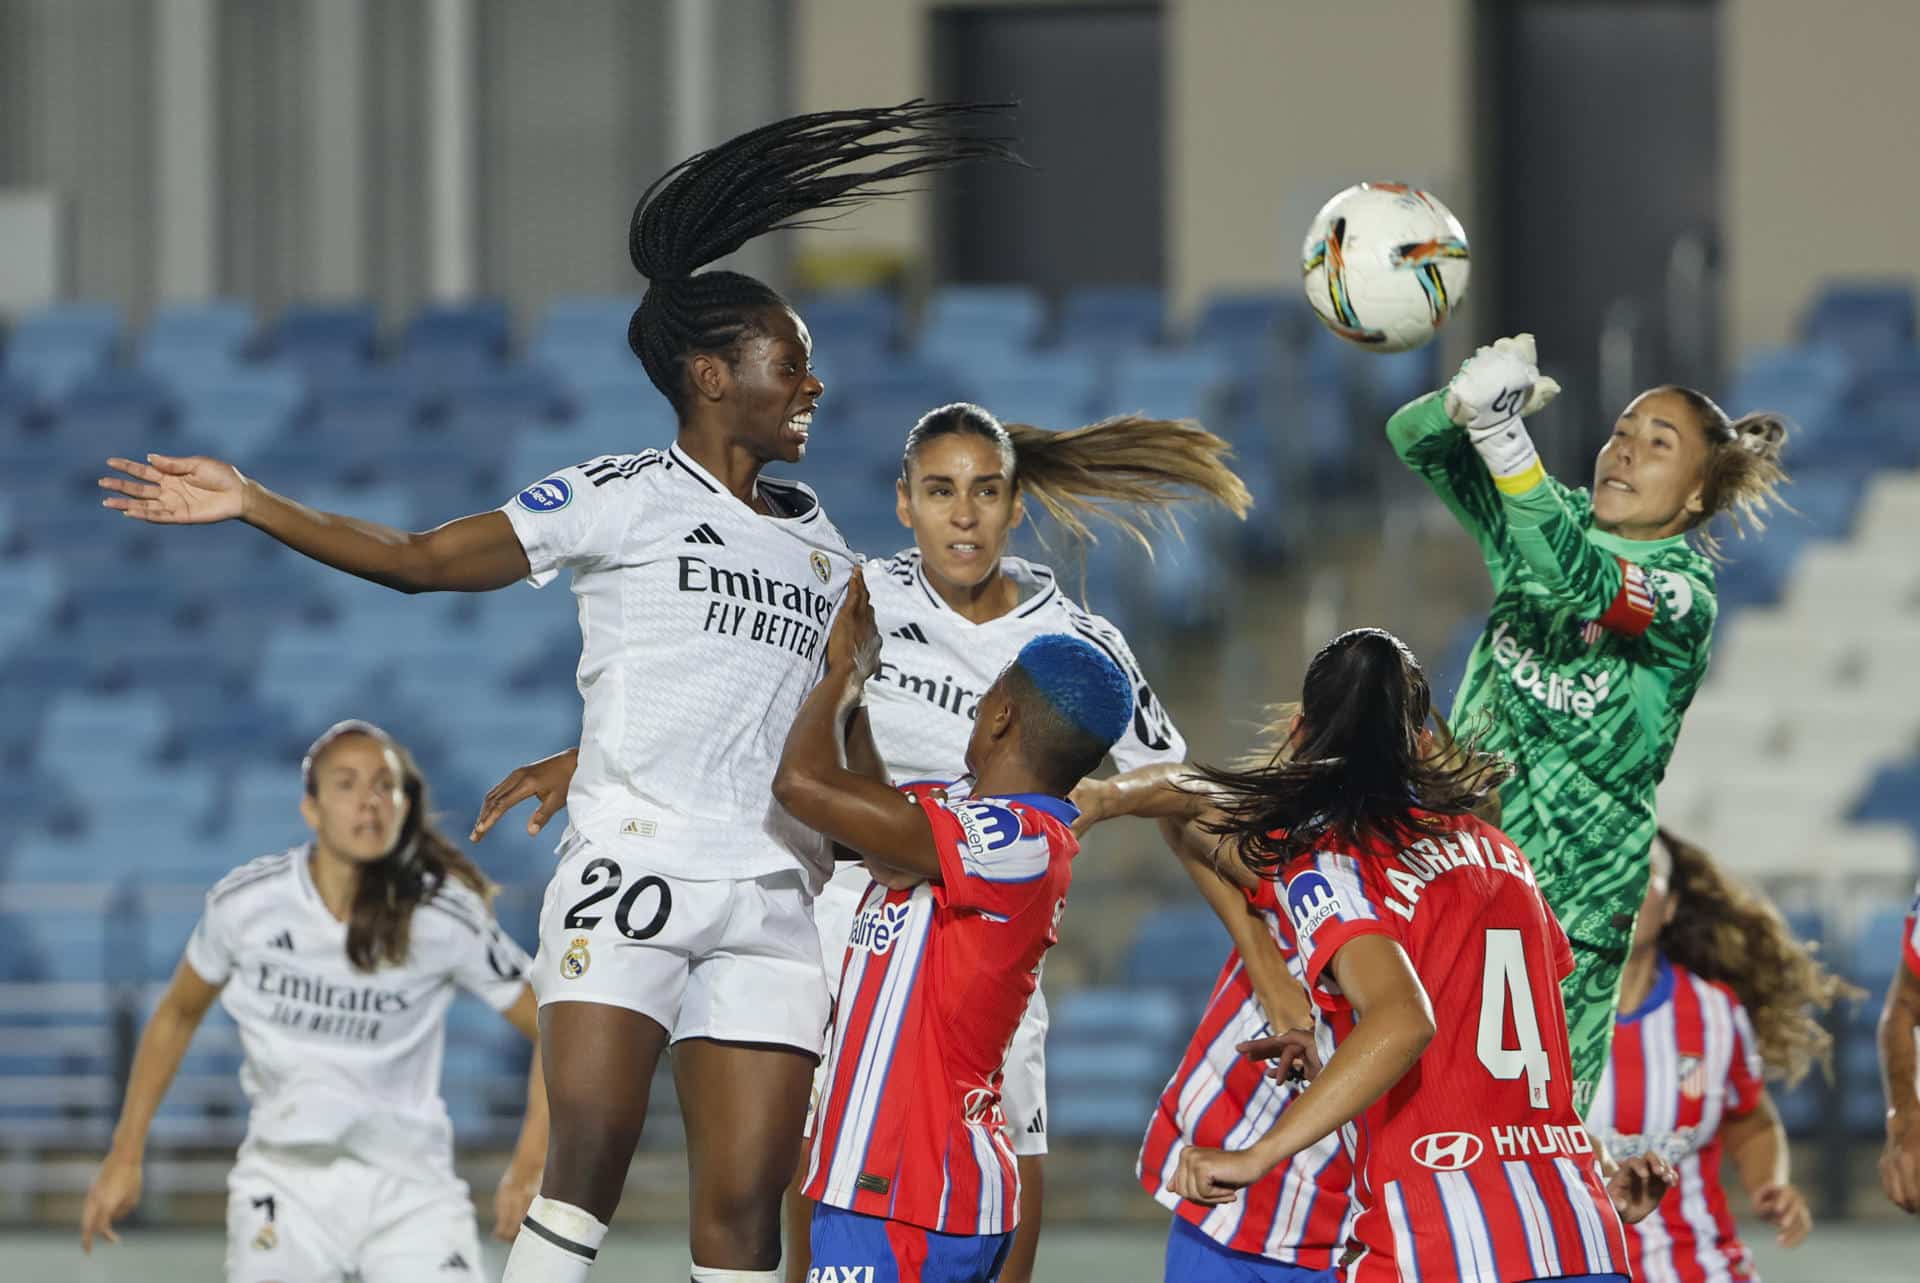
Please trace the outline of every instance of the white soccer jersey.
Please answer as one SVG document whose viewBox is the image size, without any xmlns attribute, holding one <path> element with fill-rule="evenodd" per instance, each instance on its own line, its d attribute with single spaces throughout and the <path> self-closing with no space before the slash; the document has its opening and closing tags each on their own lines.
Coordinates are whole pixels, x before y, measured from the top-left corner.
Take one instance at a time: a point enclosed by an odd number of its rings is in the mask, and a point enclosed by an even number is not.
<svg viewBox="0 0 1920 1283">
<path fill-rule="evenodd" d="M 1061 591 L 1051 570 L 1012 556 L 1002 558 L 1001 571 L 1021 587 L 1022 599 L 1012 612 L 985 623 L 971 622 L 950 608 L 926 581 L 917 548 L 866 566 L 870 595 L 883 642 L 880 667 L 865 686 L 865 702 L 874 739 L 895 784 L 921 780 L 949 781 L 964 773 L 964 754 L 982 696 L 1028 641 L 1047 633 L 1066 633 L 1090 641 L 1114 660 L 1135 690 L 1135 714 L 1128 730 L 1110 751 L 1119 770 L 1185 759 L 1186 744 L 1150 687 L 1119 630 L 1103 617 L 1087 612 Z M 834 885 L 855 896 L 864 890 L 869 876 L 857 861 L 838 871 Z"/>
<path fill-rule="evenodd" d="M 363 973 L 346 956 L 347 926 L 330 913 L 310 880 L 307 845 L 240 866 L 212 888 L 185 951 L 186 962 L 207 982 L 223 986 L 220 1001 L 238 1025 L 245 1056 L 240 1079 L 251 1108 L 245 1147 L 335 1146 L 383 1167 L 451 1176 L 451 1126 L 440 1092 L 446 1013 L 457 985 L 504 1011 L 525 989 L 529 958 L 496 924 L 486 901 L 465 886 L 449 882 L 412 914 L 408 962 Z"/>
<path fill-rule="evenodd" d="M 771 784 L 791 721 L 818 676 L 827 630 L 855 562 L 810 489 L 789 481 L 761 477 L 759 491 L 779 517 L 758 515 L 677 447 L 593 459 L 532 484 L 504 508 L 527 554 L 536 588 L 570 567 L 583 641 L 577 679 L 585 706 L 579 760 L 568 796 L 569 825 L 606 850 L 625 853 L 657 870 L 693 880 L 754 878 L 800 864 L 818 878 L 829 868 L 825 842 L 772 801 Z"/>
<path fill-rule="evenodd" d="M 964 770 L 963 757 L 982 695 L 1028 641 L 1047 633 L 1079 636 L 1108 654 L 1127 677 L 1135 693 L 1135 714 L 1129 729 L 1113 747 L 1110 754 L 1120 770 L 1185 759 L 1186 745 L 1151 689 L 1119 630 L 1103 617 L 1087 612 L 1061 591 L 1051 570 L 1012 556 L 1002 558 L 1001 572 L 1018 585 L 1023 599 L 1010 613 L 985 623 L 972 623 L 949 607 L 926 580 L 917 548 L 867 567 L 868 584 L 883 643 L 880 669 L 866 685 L 866 702 L 875 741 L 895 780 L 950 779 Z"/>
</svg>

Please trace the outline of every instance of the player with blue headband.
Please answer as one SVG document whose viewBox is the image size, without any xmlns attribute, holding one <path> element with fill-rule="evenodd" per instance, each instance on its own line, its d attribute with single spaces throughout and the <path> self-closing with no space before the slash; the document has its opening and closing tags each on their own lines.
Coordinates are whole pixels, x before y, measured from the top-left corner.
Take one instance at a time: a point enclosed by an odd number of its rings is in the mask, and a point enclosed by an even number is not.
<svg viewBox="0 0 1920 1283">
<path fill-rule="evenodd" d="M 805 1194 L 816 1203 L 810 1231 L 813 1268 L 834 1277 L 905 1276 L 909 1263 L 926 1283 L 986 1283 L 1003 1265 L 1019 1218 L 1019 1177 L 1001 1106 L 1002 1066 L 1063 913 L 1078 845 L 1071 828 L 1079 813 L 1067 797 L 1128 729 L 1135 708 L 1132 685 L 1111 658 L 1082 638 L 1046 633 L 1027 642 L 982 698 L 964 757 L 972 783 L 893 785 L 864 719 L 852 716 L 880 662 L 881 640 L 863 576 L 857 570 L 828 638 L 825 675 L 795 717 L 772 788 L 781 806 L 837 844 L 837 855 L 863 860 L 873 879 L 859 905 L 846 950 L 805 1176 Z"/>
</svg>

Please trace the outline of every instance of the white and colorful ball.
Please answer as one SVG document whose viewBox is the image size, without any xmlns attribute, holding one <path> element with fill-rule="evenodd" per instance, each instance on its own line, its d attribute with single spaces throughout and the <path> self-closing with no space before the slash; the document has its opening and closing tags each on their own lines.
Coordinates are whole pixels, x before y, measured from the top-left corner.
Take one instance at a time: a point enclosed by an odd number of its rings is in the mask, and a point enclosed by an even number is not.
<svg viewBox="0 0 1920 1283">
<path fill-rule="evenodd" d="M 1360 183 L 1339 193 L 1321 208 L 1303 244 L 1301 266 L 1306 297 L 1322 322 L 1338 336 L 1377 352 L 1399 352 L 1416 348 L 1430 340 L 1465 295 L 1471 265 L 1467 237 L 1458 219 L 1429 193 L 1398 183 Z"/>
</svg>

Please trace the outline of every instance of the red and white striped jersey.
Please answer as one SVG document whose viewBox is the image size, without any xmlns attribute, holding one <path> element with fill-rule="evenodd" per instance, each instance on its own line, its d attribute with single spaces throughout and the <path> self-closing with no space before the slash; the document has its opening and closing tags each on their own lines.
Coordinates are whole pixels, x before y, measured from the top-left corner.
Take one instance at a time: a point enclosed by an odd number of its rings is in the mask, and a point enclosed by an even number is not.
<svg viewBox="0 0 1920 1283">
<path fill-rule="evenodd" d="M 1078 847 L 1069 827 L 1078 812 L 1060 798 L 1035 794 L 949 800 L 928 784 L 903 789 L 921 806 L 933 828 L 942 880 L 899 891 L 870 885 L 853 923 L 844 964 L 804 1193 L 818 1202 L 943 1233 L 986 1236 L 1011 1231 L 1018 1221 L 1019 1183 L 999 1104 L 1004 1059 L 1036 983 L 1042 957 L 1055 941 Z"/>
<path fill-rule="evenodd" d="M 1618 1159 L 1658 1151 L 1677 1168 L 1681 1182 L 1650 1217 L 1627 1229 L 1635 1278 L 1657 1283 L 1726 1283 L 1757 1278 L 1748 1250 L 1739 1240 L 1720 1173 L 1722 1154 L 1721 1123 L 1757 1108 L 1764 1091 L 1755 1036 L 1744 1008 L 1726 985 L 1707 981 L 1661 958 L 1654 988 L 1638 1009 L 1618 1016 L 1609 1067 L 1598 1089 L 1588 1122 Z"/>
<path fill-rule="evenodd" d="M 1903 954 L 1906 967 L 1916 978 L 1920 978 L 1920 887 L 1917 887 L 1914 899 L 1911 904 L 1905 922 Z"/>
<path fill-rule="evenodd" d="M 1228 958 L 1188 1048 L 1151 1116 L 1135 1172 L 1149 1195 L 1224 1247 L 1315 1271 L 1332 1269 L 1345 1244 L 1352 1215 L 1349 1194 L 1353 1170 L 1338 1135 L 1330 1135 L 1248 1188 L 1233 1202 L 1211 1207 L 1184 1200 L 1166 1187 L 1186 1146 L 1245 1149 L 1270 1129 L 1299 1089 L 1267 1077 L 1264 1064 L 1251 1061 L 1234 1050 L 1239 1043 L 1271 1032 L 1238 953 Z M 1260 887 L 1270 905 L 1274 901 L 1271 882 Z"/>
<path fill-rule="evenodd" d="M 1599 1178 L 1591 1144 L 1573 1106 L 1571 1059 L 1559 981 L 1574 967 L 1569 942 L 1538 890 L 1532 868 L 1506 835 L 1473 817 L 1429 817 L 1441 831 L 1402 846 L 1331 843 L 1289 862 L 1283 873 L 1286 930 L 1299 950 L 1293 964 L 1326 1015 L 1320 1029 L 1322 1057 L 1331 1057 L 1357 1021 L 1330 968 L 1339 950 L 1364 934 L 1386 935 L 1404 950 L 1431 1001 L 1438 1032 L 1413 1069 L 1341 1132 L 1356 1167 L 1354 1239 L 1363 1252 L 1339 1277 L 1354 1283 L 1444 1279 L 1480 1283 L 1627 1272 L 1623 1228 Z"/>
</svg>

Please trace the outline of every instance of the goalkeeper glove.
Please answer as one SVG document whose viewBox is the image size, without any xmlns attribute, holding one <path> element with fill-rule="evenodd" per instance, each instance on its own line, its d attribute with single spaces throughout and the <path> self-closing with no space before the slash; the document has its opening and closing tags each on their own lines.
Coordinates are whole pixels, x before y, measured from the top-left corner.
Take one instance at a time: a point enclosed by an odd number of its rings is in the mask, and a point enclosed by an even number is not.
<svg viewBox="0 0 1920 1283">
<path fill-rule="evenodd" d="M 1533 335 L 1523 334 L 1478 349 L 1464 364 L 1446 389 L 1443 403 L 1450 420 L 1467 430 L 1470 441 L 1502 488 L 1524 491 L 1536 484 L 1542 471 L 1534 446 L 1521 419 L 1550 403 L 1560 390 L 1556 381 L 1538 372 Z"/>
</svg>

